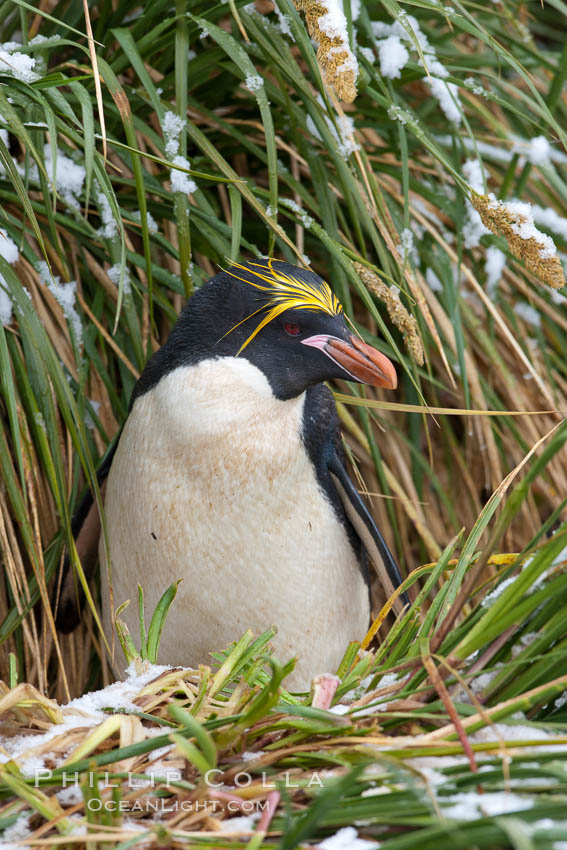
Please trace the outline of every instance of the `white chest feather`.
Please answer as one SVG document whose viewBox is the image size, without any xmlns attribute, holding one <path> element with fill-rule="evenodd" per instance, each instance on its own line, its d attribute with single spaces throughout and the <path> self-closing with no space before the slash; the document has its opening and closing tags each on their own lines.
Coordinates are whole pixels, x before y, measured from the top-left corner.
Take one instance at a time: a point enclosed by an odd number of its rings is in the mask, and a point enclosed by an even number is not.
<svg viewBox="0 0 567 850">
<path fill-rule="evenodd" d="M 160 661 L 191 666 L 208 660 L 208 651 L 221 648 L 250 628 L 257 632 L 275 624 L 279 629 L 275 647 L 283 661 L 297 653 L 299 661 L 292 684 L 305 685 L 313 674 L 335 669 L 350 640 L 361 639 L 368 625 L 369 596 L 347 536 L 319 487 L 300 436 L 304 397 L 284 402 L 274 397 L 266 377 L 245 359 L 223 358 L 176 370 L 136 401 L 125 427 L 110 473 L 105 498 L 115 605 L 132 598 L 127 624 L 137 636 L 135 602 L 137 582 L 144 586 L 147 609 L 152 611 L 165 588 L 177 578 L 183 578 L 161 641 Z M 109 626 L 108 604 L 104 619 Z"/>
</svg>

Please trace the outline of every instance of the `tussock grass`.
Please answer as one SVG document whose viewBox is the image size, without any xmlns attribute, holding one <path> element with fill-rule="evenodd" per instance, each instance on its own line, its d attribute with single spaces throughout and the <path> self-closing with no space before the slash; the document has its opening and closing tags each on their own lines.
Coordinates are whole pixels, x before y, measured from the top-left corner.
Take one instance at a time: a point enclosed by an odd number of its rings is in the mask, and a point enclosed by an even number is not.
<svg viewBox="0 0 567 850">
<path fill-rule="evenodd" d="M 289 0 L 252 5 L 176 1 L 175 13 L 163 2 L 96 4 L 90 8 L 91 46 L 81 4 L 57 4 L 47 11 L 9 0 L 0 7 L 0 39 L 5 44 L 21 33 L 19 53 L 36 61 L 32 80 L 18 57 L 0 63 L 0 314 L 0 377 L 2 384 L 0 539 L 4 570 L 0 588 L 0 669 L 7 684 L 2 698 L 11 732 L 46 728 L 60 715 L 37 711 L 46 697 L 61 703 L 107 681 L 94 597 L 83 627 L 65 639 L 55 634 L 49 601 L 66 545 L 71 547 L 70 518 L 85 485 L 96 489 L 95 468 L 126 414 L 129 395 L 149 353 L 164 341 L 185 298 L 226 260 L 271 253 L 300 264 L 307 261 L 329 281 L 361 335 L 399 362 L 399 404 L 421 406 L 416 414 L 386 406 L 379 391 L 337 385 L 347 450 L 381 528 L 400 560 L 415 601 L 368 657 L 351 652 L 342 668 L 339 698 L 372 670 L 412 673 L 388 710 L 344 724 L 336 715 L 312 715 L 308 699 L 277 694 L 281 666 L 260 672 L 258 663 L 224 678 L 221 698 L 249 718 L 250 741 L 235 718 L 218 732 L 205 671 L 184 674 L 160 699 L 145 718 L 108 726 L 89 755 L 99 765 L 133 758 L 145 770 L 147 729 L 166 719 L 170 701 L 190 709 L 208 731 L 219 765 L 232 770 L 242 749 L 274 731 L 275 776 L 289 767 L 305 780 L 318 765 L 337 772 L 323 792 L 284 791 L 266 846 L 292 847 L 358 821 L 388 846 L 522 846 L 517 826 L 559 816 L 564 802 L 562 751 L 557 741 L 546 755 L 506 747 L 473 738 L 492 723 L 522 710 L 534 728 L 565 732 L 565 711 L 557 701 L 565 687 L 564 530 L 547 537 L 565 518 L 566 316 L 564 294 L 545 285 L 514 244 L 481 228 L 471 201 L 488 193 L 532 203 L 537 227 L 554 238 L 562 265 L 567 247 L 564 11 L 561 5 L 373 2 L 345 5 L 349 39 L 360 66 L 354 102 L 343 103 L 327 88 L 302 15 Z M 530 788 L 535 803 L 509 820 L 479 819 L 457 829 L 439 815 L 441 791 L 402 765 L 433 750 L 440 756 L 468 752 L 469 764 L 437 766 L 463 794 L 479 785 L 470 756 L 485 770 L 482 788 Z M 2 765 L 2 826 L 32 806 L 34 828 L 55 811 L 52 782 L 36 794 L 14 764 Z M 381 73 L 383 42 L 396 34 L 410 55 L 398 78 Z M 182 792 L 201 795 L 199 754 L 175 742 L 187 765 Z M 534 416 L 430 416 L 426 408 L 545 412 Z M 530 846 L 546 848 L 567 836 L 539 825 L 529 831 Z M 196 729 L 179 716 L 169 720 L 188 744 Z M 371 768 L 384 794 L 361 797 Z M 463 697 L 462 678 L 478 683 L 472 704 Z M 118 736 L 132 733 L 137 749 L 121 753 Z M 179 828 L 212 830 L 206 816 Z M 376 675 L 363 690 L 380 688 Z M 205 701 L 195 710 L 195 688 Z M 536 783 L 544 773 L 554 786 Z"/>
</svg>

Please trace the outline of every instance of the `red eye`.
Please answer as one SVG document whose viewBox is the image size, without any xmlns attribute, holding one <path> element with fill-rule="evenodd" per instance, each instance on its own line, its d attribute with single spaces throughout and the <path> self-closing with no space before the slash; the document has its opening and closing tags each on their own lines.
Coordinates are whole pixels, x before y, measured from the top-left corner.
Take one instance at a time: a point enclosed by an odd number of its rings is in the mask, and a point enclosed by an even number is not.
<svg viewBox="0 0 567 850">
<path fill-rule="evenodd" d="M 295 323 L 287 322 L 283 326 L 286 333 L 291 336 L 296 336 L 301 334 L 301 329 L 299 325 Z"/>
</svg>

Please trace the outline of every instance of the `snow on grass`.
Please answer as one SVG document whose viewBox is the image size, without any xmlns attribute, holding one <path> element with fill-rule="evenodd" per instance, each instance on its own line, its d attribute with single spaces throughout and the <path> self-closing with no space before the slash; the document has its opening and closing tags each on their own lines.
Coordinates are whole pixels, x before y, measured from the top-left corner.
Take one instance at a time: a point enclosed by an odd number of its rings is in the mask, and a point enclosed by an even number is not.
<svg viewBox="0 0 567 850">
<path fill-rule="evenodd" d="M 527 159 L 534 164 L 543 164 L 544 149 L 548 160 L 552 163 L 567 164 L 567 154 L 554 148 L 550 144 L 546 148 L 539 140 L 544 137 L 537 137 L 530 139 L 525 139 L 511 135 L 512 145 L 506 146 L 503 142 L 501 146 L 464 136 L 460 140 L 465 150 L 498 162 L 506 163 L 511 161 L 515 154 L 521 153 L 517 166 L 522 167 Z M 435 140 L 445 146 L 451 147 L 454 141 L 454 137 L 449 135 L 437 135 Z"/>
<path fill-rule="evenodd" d="M 567 218 L 561 216 L 554 210 L 550 208 L 545 208 L 539 205 L 532 205 L 532 213 L 535 222 L 542 225 L 563 238 L 567 243 Z"/>
<path fill-rule="evenodd" d="M 78 210 L 80 206 L 79 197 L 82 191 L 86 175 L 85 167 L 75 161 L 57 147 L 55 164 L 52 155 L 52 150 L 49 144 L 44 145 L 44 165 L 49 181 L 53 181 L 54 164 L 55 166 L 55 187 L 61 198 L 69 204 L 73 209 Z M 12 157 L 13 164 L 21 177 L 28 180 L 32 185 L 40 185 L 38 166 L 34 161 L 26 171 L 25 166 Z M 8 144 L 8 132 L 0 128 L 0 136 L 6 145 Z M 26 122 L 26 126 L 46 126 L 41 122 Z M 0 163 L 0 176 L 5 175 L 6 171 L 4 166 Z M 1 114 L 0 121 L 7 123 Z"/>
<path fill-rule="evenodd" d="M 25 755 L 30 751 L 34 751 L 62 735 L 66 735 L 73 729 L 80 727 L 92 727 L 104 721 L 109 714 L 103 712 L 103 708 L 136 713 L 141 710 L 132 701 L 144 686 L 164 672 L 173 668 L 169 666 L 147 664 L 142 673 L 137 673 L 133 663 L 127 668 L 125 680 L 116 682 L 98 691 L 91 692 L 72 700 L 61 708 L 64 718 L 62 723 L 52 725 L 47 731 L 39 735 L 30 734 L 4 738 L 0 737 L 0 745 L 8 755 L 8 759 L 18 759 L 19 766 L 27 776 L 34 776 L 36 770 L 44 769 L 46 758 L 58 761 L 59 757 L 46 751 L 39 756 L 33 754 Z"/>
<path fill-rule="evenodd" d="M 548 293 L 550 296 L 553 303 L 559 304 L 563 304 L 567 303 L 567 297 L 560 292 L 556 290 L 551 289 Z M 560 254 L 566 273 L 567 273 L 567 255 Z"/>
<path fill-rule="evenodd" d="M 444 81 L 450 74 L 443 65 L 435 58 L 426 55 L 427 68 L 431 76 L 428 82 L 433 95 L 437 100 L 442 110 L 450 121 L 456 125 L 460 124 L 462 120 L 462 106 L 459 97 L 458 90 L 458 86 L 454 83 Z"/>
<path fill-rule="evenodd" d="M 47 264 L 45 261 L 39 261 L 36 267 L 41 281 L 53 295 L 61 307 L 64 315 L 72 329 L 77 345 L 82 344 L 82 326 L 80 317 L 75 307 L 77 281 L 71 281 L 62 284 L 59 276 L 52 277 Z"/>
<path fill-rule="evenodd" d="M 279 26 L 280 31 L 282 35 L 287 35 L 292 41 L 296 41 L 295 40 L 291 31 L 290 24 L 290 17 L 279 9 L 277 2 L 274 2 L 274 11 L 278 18 Z"/>
<path fill-rule="evenodd" d="M 176 169 L 171 169 L 170 174 L 171 186 L 173 191 L 189 195 L 195 192 L 197 188 L 196 183 L 185 173 Z M 184 156 L 178 155 L 172 159 L 173 164 L 188 170 L 190 169 L 190 162 Z"/>
<path fill-rule="evenodd" d="M 380 846 L 378 842 L 359 838 L 357 831 L 354 827 L 348 826 L 340 829 L 333 835 L 319 842 L 316 846 L 321 850 L 374 850 Z"/>
<path fill-rule="evenodd" d="M 357 718 L 388 710 L 389 702 L 384 701 L 385 697 L 379 694 L 393 685 L 401 685 L 408 676 L 401 676 L 397 673 L 389 673 L 382 675 L 376 690 L 376 695 L 372 692 L 374 700 L 361 705 L 356 705 L 357 701 L 361 700 L 367 693 L 368 688 L 375 677 L 377 673 L 372 673 L 360 681 L 359 685 L 346 693 L 340 698 L 340 702 L 330 708 L 330 712 L 338 715 L 342 715 L 352 712 Z M 392 699 L 398 699 L 397 694 Z"/>
<path fill-rule="evenodd" d="M 469 184 L 473 190 L 479 194 L 483 194 L 485 184 L 483 170 L 481 161 L 478 159 L 468 159 L 463 166 L 463 172 Z"/>
<path fill-rule="evenodd" d="M 538 136 L 527 140 L 521 139 L 517 139 L 512 149 L 512 153 L 518 153 L 522 155 L 521 160 L 522 165 L 527 161 L 534 165 L 546 165 L 551 162 L 552 152 L 552 147 L 548 140 L 543 136 Z"/>
<path fill-rule="evenodd" d="M 149 211 L 146 211 L 146 221 L 149 233 L 154 234 L 158 232 L 158 227 L 157 223 Z M 135 221 L 141 222 L 141 210 L 136 210 L 131 214 Z"/>
<path fill-rule="evenodd" d="M 282 206 L 286 207 L 294 212 L 299 216 L 302 223 L 305 228 L 309 229 L 313 222 L 313 218 L 305 212 L 301 206 L 293 199 L 281 198 L 280 202 Z"/>
<path fill-rule="evenodd" d="M 265 751 L 258 750 L 260 751 L 250 752 L 245 751 L 240 754 L 240 758 L 245 762 L 252 761 L 259 759 L 261 756 L 265 755 Z"/>
<path fill-rule="evenodd" d="M 168 158 L 172 159 L 178 154 L 179 150 L 180 135 L 186 123 L 185 119 L 171 111 L 166 111 L 162 124 L 162 130 L 165 140 L 165 153 Z"/>
<path fill-rule="evenodd" d="M 548 164 L 550 160 L 552 149 L 548 140 L 543 136 L 533 137 L 530 141 L 528 149 L 526 152 L 526 157 L 530 163 L 537 165 Z"/>
<path fill-rule="evenodd" d="M 55 165 L 55 182 L 56 190 L 67 203 L 75 209 L 79 210 L 79 197 L 82 191 L 86 175 L 86 171 L 84 166 L 76 162 L 57 147 Z M 54 162 L 52 156 L 51 146 L 47 143 L 44 147 L 45 166 L 49 179 L 53 180 Z M 30 180 L 39 184 L 39 177 L 37 167 L 35 163 L 30 170 Z"/>
<path fill-rule="evenodd" d="M 472 205 L 469 200 L 466 200 L 466 215 L 462 230 L 465 247 L 470 249 L 478 246 L 482 236 L 490 232 L 484 225 L 478 212 Z M 464 175 L 472 190 L 479 194 L 484 194 L 484 179 L 481 161 L 477 159 L 469 159 L 463 165 L 462 169 Z"/>
<path fill-rule="evenodd" d="M 337 115 L 338 135 L 338 140 L 339 150 L 346 158 L 354 152 L 360 149 L 360 145 L 354 140 L 354 135 L 355 129 L 353 119 L 347 115 Z"/>
<path fill-rule="evenodd" d="M 561 743 L 565 737 L 540 727 L 531 725 L 526 722 L 497 722 L 476 731 L 468 736 L 471 742 L 479 744 L 505 741 L 510 748 L 514 747 L 514 742 L 535 741 L 543 742 L 532 747 L 521 747 L 522 752 L 528 753 L 555 752 L 563 752 L 567 750 L 567 744 Z M 526 721 L 525 716 L 519 712 L 512 718 Z"/>
<path fill-rule="evenodd" d="M 221 821 L 220 828 L 223 833 L 230 833 L 253 832 L 255 823 L 260 817 L 260 813 L 256 812 L 246 816 L 229 818 Z"/>
<path fill-rule="evenodd" d="M 502 581 L 489 593 L 485 595 L 481 602 L 481 607 L 490 607 L 494 602 L 504 591 L 510 585 L 516 580 L 516 576 L 512 576 Z"/>
<path fill-rule="evenodd" d="M 95 180 L 95 197 L 102 223 L 102 225 L 98 230 L 99 235 L 103 238 L 113 240 L 118 237 L 118 225 L 115 218 L 109 201 L 98 183 Z"/>
<path fill-rule="evenodd" d="M 93 418 L 89 409 L 87 408 L 85 411 L 84 419 L 86 427 L 93 431 L 96 430 L 96 424 Z M 91 399 L 88 400 L 88 401 L 94 415 L 98 416 L 101 405 L 101 403 Z"/>
<path fill-rule="evenodd" d="M 119 285 L 122 271 L 122 267 L 119 263 L 110 267 L 106 272 L 111 281 L 118 287 Z M 131 294 L 131 279 L 128 271 L 125 267 L 124 272 L 124 279 L 123 286 L 125 294 Z"/>
<path fill-rule="evenodd" d="M 7 284 L 0 273 L 0 321 L 3 326 L 8 326 L 12 320 L 12 302 L 10 296 L 2 287 Z"/>
<path fill-rule="evenodd" d="M 9 325 L 12 319 L 12 314 L 13 310 L 11 297 L 8 291 L 8 284 L 0 272 L 0 321 L 4 327 Z M 19 256 L 18 249 L 15 242 L 10 238 L 4 229 L 0 228 L 0 256 L 7 262 L 12 265 L 17 261 Z"/>
<path fill-rule="evenodd" d="M 474 77 L 467 77 L 464 81 L 464 86 L 470 90 L 474 94 L 481 96 L 486 96 L 486 93 L 484 89 L 477 81 Z"/>
<path fill-rule="evenodd" d="M 476 696 L 482 695 L 489 688 L 493 681 L 498 675 L 503 665 L 500 663 L 496 663 L 492 669 L 477 676 L 468 682 L 468 689 Z M 468 692 L 464 701 L 468 702 L 470 701 Z"/>
<path fill-rule="evenodd" d="M 397 247 L 398 252 L 403 259 L 404 263 L 407 259 L 412 259 L 414 263 L 419 264 L 419 257 L 414 244 L 414 236 L 412 230 L 406 227 L 401 231 L 400 236 L 401 243 Z"/>
<path fill-rule="evenodd" d="M 454 820 L 474 820 L 484 817 L 489 817 L 522 811 L 534 807 L 535 800 L 514 793 L 503 791 L 479 793 L 475 791 L 469 791 L 452 795 L 449 804 L 445 806 L 443 798 L 438 798 L 442 806 L 442 812 L 445 817 Z"/>
<path fill-rule="evenodd" d="M 360 145 L 354 140 L 354 135 L 355 129 L 353 119 L 346 115 L 341 115 L 334 113 L 335 122 L 326 112 L 326 105 L 319 93 L 317 99 L 323 110 L 325 120 L 331 134 L 336 144 L 338 151 L 343 158 L 347 158 L 354 152 L 360 149 Z M 306 119 L 306 125 L 309 132 L 316 138 L 323 142 L 323 139 L 312 117 L 309 114 Z"/>
<path fill-rule="evenodd" d="M 25 850 L 29 845 L 20 843 L 30 835 L 32 831 L 29 826 L 30 815 L 26 812 L 18 816 L 17 820 L 3 831 L 1 846 L 4 850 Z"/>
<path fill-rule="evenodd" d="M 244 84 L 247 89 L 252 93 L 259 91 L 264 85 L 263 78 L 259 75 L 247 75 Z"/>
<path fill-rule="evenodd" d="M 26 83 L 30 83 L 38 79 L 39 77 L 35 70 L 36 64 L 36 59 L 28 54 L 21 53 L 18 49 L 21 45 L 16 42 L 8 42 L 0 45 L 0 73 L 7 73 L 12 75 L 17 79 Z"/>
<path fill-rule="evenodd" d="M 436 273 L 431 268 L 427 268 L 425 274 L 425 278 L 427 283 L 432 291 L 443 292 L 444 288 L 442 283 Z"/>
<path fill-rule="evenodd" d="M 395 79 L 401 77 L 401 71 L 405 66 L 409 59 L 409 52 L 404 45 L 398 35 L 391 34 L 385 39 L 377 42 L 377 46 L 380 60 L 380 68 L 382 75 L 391 79 Z"/>
<path fill-rule="evenodd" d="M 388 117 L 392 120 L 400 121 L 399 122 L 404 125 L 412 120 L 411 112 L 410 114 L 409 111 L 403 109 L 395 104 L 389 106 L 387 111 Z"/>
<path fill-rule="evenodd" d="M 494 246 L 489 246 L 486 251 L 485 271 L 487 276 L 486 283 L 487 292 L 492 298 L 495 294 L 505 266 L 507 258 L 505 253 Z"/>
<path fill-rule="evenodd" d="M 146 684 L 168 670 L 172 669 L 170 665 L 159 665 L 149 664 L 142 673 L 137 673 L 133 661 L 126 670 L 126 679 L 118 681 L 98 691 L 90 692 L 69 702 L 67 707 L 74 710 L 78 709 L 96 717 L 100 720 L 105 718 L 101 708 L 108 708 L 138 712 L 139 708 L 135 706 L 132 700 Z"/>
<path fill-rule="evenodd" d="M 511 657 L 514 658 L 523 652 L 523 650 L 539 639 L 540 635 L 538 632 L 527 632 L 519 636 L 516 643 L 511 647 Z"/>
<path fill-rule="evenodd" d="M 351 0 L 350 4 L 352 20 L 355 21 L 359 18 L 362 8 L 362 0 Z"/>
<path fill-rule="evenodd" d="M 4 229 L 0 228 L 0 256 L 7 262 L 12 265 L 18 260 L 19 253 L 16 244 L 8 235 Z"/>
<path fill-rule="evenodd" d="M 371 25 L 374 34 L 378 40 L 377 46 L 379 50 L 382 74 L 391 78 L 396 78 L 409 59 L 408 48 L 416 52 L 416 61 L 422 64 L 426 72 L 425 81 L 447 118 L 457 126 L 462 122 L 462 106 L 459 97 L 457 84 L 445 81 L 450 74 L 437 57 L 435 49 L 422 31 L 416 18 L 401 11 L 398 16 L 398 20 L 391 24 L 375 20 Z M 422 56 L 418 54 L 415 48 L 414 38 L 419 44 Z M 404 61 L 404 51 L 407 55 Z M 407 47 L 401 43 L 406 42 Z"/>
<path fill-rule="evenodd" d="M 519 302 L 514 305 L 514 312 L 525 321 L 535 327 L 541 327 L 541 315 L 538 310 L 526 302 Z"/>
</svg>

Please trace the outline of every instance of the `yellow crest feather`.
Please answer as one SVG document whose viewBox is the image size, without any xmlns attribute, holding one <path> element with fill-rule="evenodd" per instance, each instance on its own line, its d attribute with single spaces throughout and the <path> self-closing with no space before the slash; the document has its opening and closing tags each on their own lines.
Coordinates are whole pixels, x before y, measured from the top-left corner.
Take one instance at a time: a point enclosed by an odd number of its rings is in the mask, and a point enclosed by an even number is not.
<svg viewBox="0 0 567 850">
<path fill-rule="evenodd" d="M 342 307 L 339 301 L 326 282 L 316 285 L 287 274 L 273 267 L 273 262 L 284 262 L 268 257 L 267 265 L 250 262 L 246 265 L 230 260 L 230 268 L 224 271 L 233 277 L 263 292 L 268 296 L 267 303 L 234 326 L 228 333 L 264 309 L 268 311 L 238 351 L 239 355 L 261 330 L 274 319 L 289 309 L 319 310 L 332 316 L 342 314 Z M 241 270 L 257 278 L 258 282 L 239 275 L 233 269 Z"/>
</svg>

